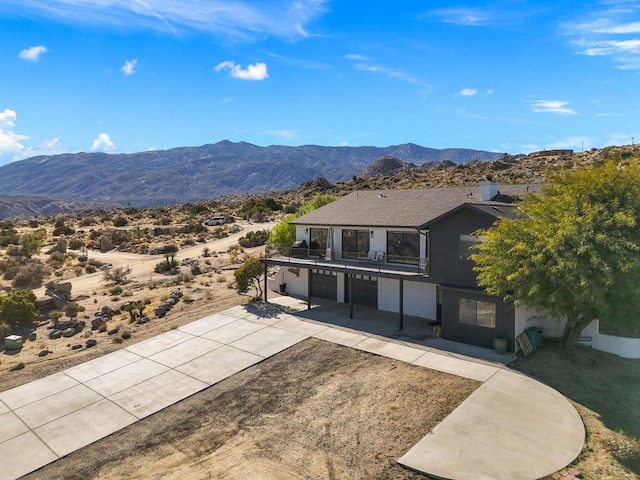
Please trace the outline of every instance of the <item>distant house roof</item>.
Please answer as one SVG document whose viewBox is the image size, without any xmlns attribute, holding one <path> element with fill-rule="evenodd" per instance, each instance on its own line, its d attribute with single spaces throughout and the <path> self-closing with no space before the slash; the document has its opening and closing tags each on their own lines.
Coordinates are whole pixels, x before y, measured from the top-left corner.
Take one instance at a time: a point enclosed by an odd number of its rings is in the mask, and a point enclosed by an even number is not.
<svg viewBox="0 0 640 480">
<path fill-rule="evenodd" d="M 290 223 L 299 225 L 408 228 L 421 228 L 457 208 L 467 204 L 481 212 L 497 217 L 503 216 L 514 217 L 516 208 L 513 204 L 515 198 L 529 192 L 539 191 L 539 184 L 528 185 L 505 185 L 499 187 L 499 193 L 489 201 L 480 201 L 479 187 L 454 187 L 390 190 L 366 190 L 354 192 L 331 203 L 298 218 Z"/>
</svg>

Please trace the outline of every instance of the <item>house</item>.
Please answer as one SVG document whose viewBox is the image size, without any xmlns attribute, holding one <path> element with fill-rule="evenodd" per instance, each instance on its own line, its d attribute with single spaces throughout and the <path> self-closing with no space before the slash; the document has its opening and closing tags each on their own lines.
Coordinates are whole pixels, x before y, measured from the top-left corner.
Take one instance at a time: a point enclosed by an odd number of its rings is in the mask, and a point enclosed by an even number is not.
<svg viewBox="0 0 640 480">
<path fill-rule="evenodd" d="M 507 337 L 510 351 L 515 349 L 515 337 L 526 328 L 526 313 L 518 312 L 514 305 L 487 293 L 477 285 L 473 264 L 469 258 L 475 243 L 481 240 L 473 232 L 489 227 L 499 218 L 514 218 L 518 209 L 518 197 L 529 191 L 538 191 L 538 185 L 516 185 L 500 186 L 489 178 L 476 187 L 455 187 L 354 192 L 292 221 L 296 228 L 296 244 L 290 249 L 268 249 L 264 264 L 280 266 L 277 282 L 285 286 L 287 293 L 305 298 L 318 297 L 346 303 L 364 305 L 399 314 L 400 329 L 405 314 L 426 319 L 441 325 L 442 338 L 492 348 L 494 337 Z"/>
</svg>

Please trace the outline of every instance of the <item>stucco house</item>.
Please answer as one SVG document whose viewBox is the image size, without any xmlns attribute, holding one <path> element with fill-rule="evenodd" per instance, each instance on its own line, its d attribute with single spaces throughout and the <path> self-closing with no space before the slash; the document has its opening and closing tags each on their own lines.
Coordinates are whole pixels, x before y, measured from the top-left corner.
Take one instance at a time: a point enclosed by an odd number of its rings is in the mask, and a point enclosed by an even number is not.
<svg viewBox="0 0 640 480">
<path fill-rule="evenodd" d="M 499 185 L 488 178 L 477 187 L 455 187 L 395 190 L 367 190 L 354 192 L 331 203 L 294 220 L 297 241 L 291 249 L 268 249 L 264 264 L 280 266 L 276 281 L 286 286 L 286 293 L 306 298 L 318 297 L 351 304 L 360 304 L 399 314 L 400 329 L 405 314 L 426 319 L 441 325 L 441 338 L 492 348 L 494 337 L 507 338 L 510 352 L 516 348 L 515 338 L 530 325 L 527 320 L 534 314 L 488 294 L 477 285 L 470 255 L 476 242 L 481 241 L 473 232 L 492 225 L 499 217 L 515 217 L 519 198 L 528 191 L 538 191 L 538 185 Z"/>
</svg>

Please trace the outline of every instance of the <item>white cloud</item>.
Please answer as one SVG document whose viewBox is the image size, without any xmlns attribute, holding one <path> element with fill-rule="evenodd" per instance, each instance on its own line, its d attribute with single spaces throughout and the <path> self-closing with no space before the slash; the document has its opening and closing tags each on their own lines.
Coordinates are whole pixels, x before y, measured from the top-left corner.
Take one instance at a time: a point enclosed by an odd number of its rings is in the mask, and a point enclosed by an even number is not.
<svg viewBox="0 0 640 480">
<path fill-rule="evenodd" d="M 366 59 L 366 57 L 362 55 L 356 54 L 348 54 L 344 55 L 344 58 L 348 60 L 361 61 L 365 61 Z"/>
<path fill-rule="evenodd" d="M 22 50 L 19 54 L 19 58 L 24 60 L 36 62 L 39 61 L 41 55 L 47 52 L 47 48 L 42 45 L 37 46 L 32 46 L 28 48 Z"/>
<path fill-rule="evenodd" d="M 637 6 L 630 8 L 616 8 L 615 3 L 604 3 L 604 8 L 594 10 L 587 15 L 585 20 L 581 22 L 571 22 L 561 25 L 561 32 L 570 37 L 572 44 L 576 45 L 578 49 L 577 53 L 588 56 L 594 56 L 609 57 L 620 70 L 640 70 L 640 21 L 637 20 L 638 14 Z"/>
<path fill-rule="evenodd" d="M 549 100 L 539 100 L 531 104 L 532 110 L 533 112 L 552 113 L 563 115 L 573 115 L 577 113 L 573 110 L 565 106 L 570 103 L 565 101 Z"/>
<path fill-rule="evenodd" d="M 101 133 L 93 142 L 91 147 L 91 151 L 98 151 L 108 153 L 117 150 L 115 143 L 111 139 L 107 133 Z"/>
<path fill-rule="evenodd" d="M 231 61 L 224 61 L 215 66 L 215 71 L 219 72 L 223 70 L 229 70 L 231 77 L 243 80 L 258 81 L 263 80 L 269 77 L 266 63 L 259 62 L 259 63 L 248 65 L 245 69 Z"/>
<path fill-rule="evenodd" d="M 255 40 L 273 36 L 292 40 L 308 37 L 308 25 L 325 13 L 329 0 L 273 0 L 261 2 L 250 0 L 132 0 L 3 0 L 3 8 L 8 14 L 12 12 L 26 16 L 38 16 L 43 18 L 68 24 L 111 26 L 119 28 L 152 29 L 177 34 L 182 30 L 194 30 L 240 40 Z"/>
<path fill-rule="evenodd" d="M 486 91 L 486 95 L 492 95 L 494 93 L 493 89 L 489 89 Z"/>
<path fill-rule="evenodd" d="M 127 60 L 121 68 L 121 72 L 126 76 L 128 76 L 132 75 L 137 72 L 135 70 L 138 61 L 137 59 L 133 59 L 131 60 Z"/>
<path fill-rule="evenodd" d="M 469 88 L 465 88 L 459 92 L 459 95 L 462 96 L 475 96 L 478 92 L 478 90 L 477 89 Z"/>
<path fill-rule="evenodd" d="M 13 160 L 20 157 L 25 148 L 26 147 L 19 142 L 30 138 L 27 136 L 16 134 L 13 130 L 17 116 L 16 112 L 7 108 L 2 112 L 0 112 L 0 161 L 4 158 L 11 160 Z"/>
<path fill-rule="evenodd" d="M 495 20 L 493 14 L 485 10 L 470 8 L 453 8 L 449 9 L 442 9 L 431 13 L 443 21 L 441 22 L 467 26 L 483 26 L 491 24 Z"/>
<path fill-rule="evenodd" d="M 395 68 L 381 65 L 374 65 L 359 63 L 355 64 L 355 68 L 359 70 L 377 74 L 381 74 L 389 77 L 395 79 L 403 81 L 411 84 L 425 86 L 423 82 L 402 71 Z"/>
</svg>

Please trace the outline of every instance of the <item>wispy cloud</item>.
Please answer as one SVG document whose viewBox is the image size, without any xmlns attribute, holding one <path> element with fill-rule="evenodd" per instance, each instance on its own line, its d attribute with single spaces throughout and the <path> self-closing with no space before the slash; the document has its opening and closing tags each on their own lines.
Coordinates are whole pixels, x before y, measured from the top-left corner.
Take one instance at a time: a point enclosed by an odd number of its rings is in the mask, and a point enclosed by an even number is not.
<svg viewBox="0 0 640 480">
<path fill-rule="evenodd" d="M 459 92 L 458 95 L 463 96 L 473 96 L 477 95 L 478 91 L 477 89 L 469 88 L 465 88 Z"/>
<path fill-rule="evenodd" d="M 137 59 L 133 59 L 131 60 L 127 60 L 121 68 L 121 72 L 126 76 L 128 76 L 132 75 L 136 72 L 136 68 L 138 60 Z"/>
<path fill-rule="evenodd" d="M 111 139 L 109 135 L 105 133 L 100 133 L 96 139 L 92 142 L 91 151 L 98 151 L 108 153 L 113 152 L 117 150 L 115 143 Z"/>
<path fill-rule="evenodd" d="M 440 21 L 446 23 L 468 26 L 485 26 L 495 23 L 497 20 L 496 14 L 488 10 L 476 8 L 450 8 L 446 9 L 441 9 L 431 12 L 427 15 L 434 17 Z"/>
<path fill-rule="evenodd" d="M 36 62 L 40 60 L 41 55 L 47 52 L 47 48 L 42 45 L 37 46 L 32 46 L 21 51 L 18 56 L 19 58 L 24 60 Z"/>
<path fill-rule="evenodd" d="M 578 112 L 566 107 L 570 103 L 566 101 L 550 100 L 539 100 L 531 103 L 532 112 L 551 113 L 562 115 L 574 115 Z"/>
<path fill-rule="evenodd" d="M 604 3 L 602 8 L 594 10 L 587 14 L 585 21 L 564 23 L 560 31 L 571 38 L 571 43 L 578 48 L 577 53 L 584 55 L 608 57 L 616 64 L 617 68 L 624 70 L 640 70 L 640 5 L 633 3 L 618 0 Z"/>
<path fill-rule="evenodd" d="M 214 70 L 217 72 L 224 70 L 228 70 L 231 77 L 243 80 L 258 81 L 263 80 L 269 77 L 266 63 L 259 62 L 255 64 L 250 64 L 245 68 L 244 68 L 232 61 L 223 61 L 216 66 Z"/>
<path fill-rule="evenodd" d="M 294 130 L 286 129 L 276 129 L 265 132 L 268 134 L 284 139 L 288 141 L 292 141 L 299 136 L 299 132 Z"/>
<path fill-rule="evenodd" d="M 300 68 L 312 70 L 325 70 L 331 68 L 331 65 L 324 63 L 311 60 L 288 57 L 270 52 L 264 52 L 269 56 L 279 61 L 280 63 Z"/>
<path fill-rule="evenodd" d="M 326 11 L 328 0 L 272 0 L 268 2 L 259 2 L 247 0 L 153 0 L 3 0 L 3 8 L 8 14 L 12 12 L 23 15 L 35 15 L 51 20 L 69 24 L 81 24 L 153 29 L 164 31 L 174 34 L 182 30 L 196 30 L 241 40 L 254 40 L 268 35 L 289 39 L 297 39 L 309 36 L 307 26 Z"/>
</svg>

